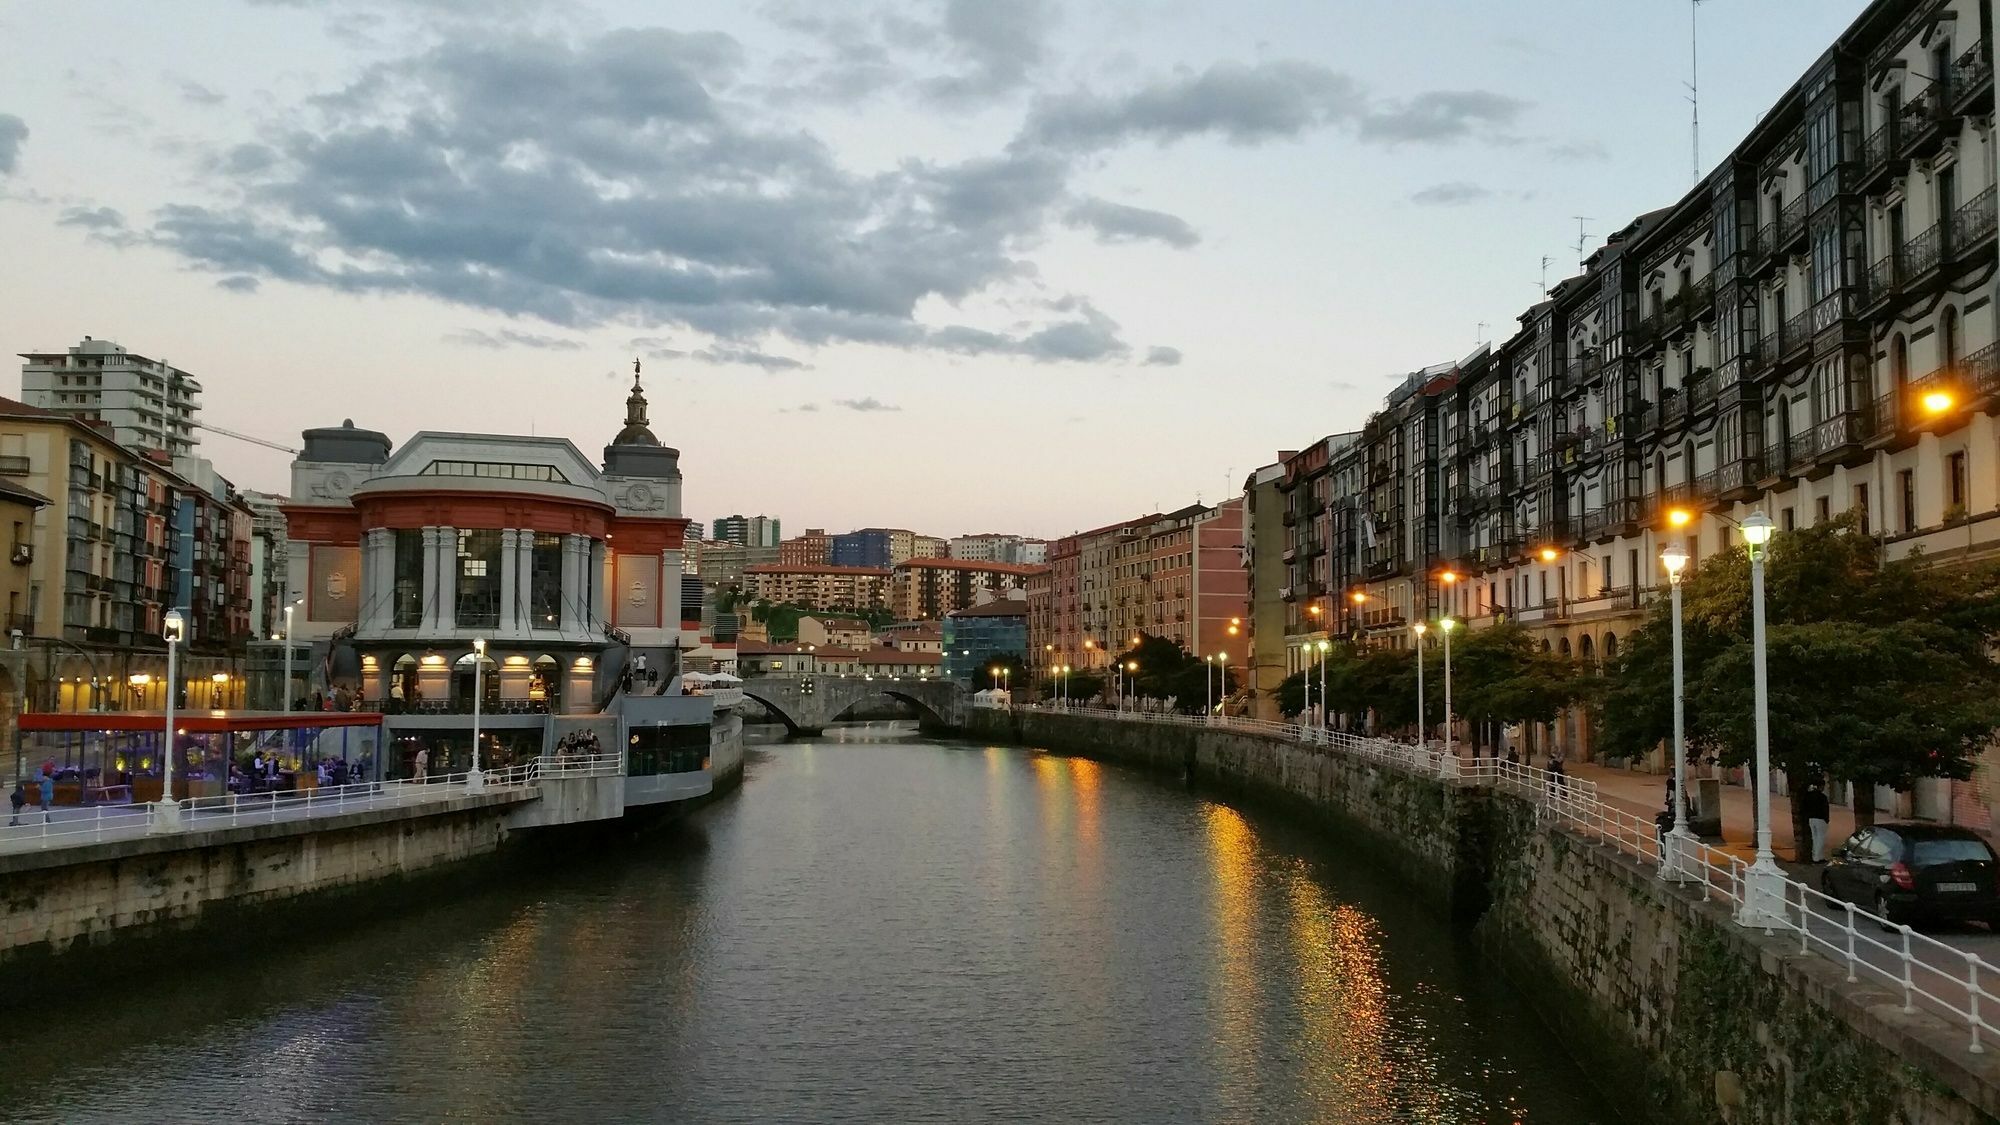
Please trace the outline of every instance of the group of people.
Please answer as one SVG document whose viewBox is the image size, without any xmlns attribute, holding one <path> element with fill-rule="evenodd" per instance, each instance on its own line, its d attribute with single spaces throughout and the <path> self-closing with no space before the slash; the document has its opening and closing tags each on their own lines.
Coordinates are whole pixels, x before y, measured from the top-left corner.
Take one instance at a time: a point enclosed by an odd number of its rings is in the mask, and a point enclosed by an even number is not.
<svg viewBox="0 0 2000 1125">
<path fill-rule="evenodd" d="M 288 769 L 277 754 L 267 754 L 259 748 L 252 756 L 247 765 L 231 762 L 228 786 L 231 792 L 240 793 L 266 792 L 294 788 L 298 771 Z M 357 770 L 342 758 L 320 758 L 311 768 L 315 782 L 321 787 L 345 785 L 357 780 Z"/>
<path fill-rule="evenodd" d="M 32 784 L 32 795 L 39 798 L 39 808 L 46 823 L 49 819 L 53 802 L 55 782 L 53 763 L 45 763 L 36 780 L 32 783 L 18 781 L 10 796 L 11 812 L 9 827 L 19 826 L 22 812 L 31 800 L 30 784 Z"/>
<path fill-rule="evenodd" d="M 601 742 L 595 730 L 587 729 L 564 735 L 558 742 L 556 746 L 557 759 L 559 763 L 574 758 L 594 757 L 602 753 Z"/>
<path fill-rule="evenodd" d="M 655 685 L 659 680 L 659 671 L 650 667 L 646 654 L 638 653 L 633 657 L 631 662 L 623 671 L 621 686 L 628 693 L 632 692 L 636 684 Z"/>
</svg>

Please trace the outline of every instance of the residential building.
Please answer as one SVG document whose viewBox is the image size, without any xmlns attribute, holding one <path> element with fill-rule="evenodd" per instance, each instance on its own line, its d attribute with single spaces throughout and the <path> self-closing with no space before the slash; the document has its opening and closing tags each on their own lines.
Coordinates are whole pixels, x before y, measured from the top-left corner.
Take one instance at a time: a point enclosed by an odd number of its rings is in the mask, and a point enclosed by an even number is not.
<svg viewBox="0 0 2000 1125">
<path fill-rule="evenodd" d="M 282 507 L 287 501 L 287 497 L 254 491 L 244 491 L 240 496 L 252 513 L 251 574 L 250 580 L 252 593 L 250 635 L 255 638 L 269 637 L 283 629 L 282 608 L 289 599 L 285 584 L 289 565 L 285 556 L 286 531 Z"/>
<path fill-rule="evenodd" d="M 889 568 L 913 558 L 916 537 L 911 531 L 901 529 L 868 528 L 834 536 L 832 560 L 835 565 Z"/>
<path fill-rule="evenodd" d="M 815 675 L 838 675 L 926 679 L 939 676 L 943 658 L 938 652 L 905 650 L 882 647 L 854 649 L 812 646 L 802 643 L 779 644 L 744 642 L 737 646 L 737 674 L 745 677 Z"/>
<path fill-rule="evenodd" d="M 1316 636 L 1313 620 L 1370 644 L 1408 645 L 1413 622 L 1450 613 L 1475 626 L 1518 620 L 1554 652 L 1607 662 L 1666 588 L 1658 554 L 1672 542 L 1698 560 L 1737 543 L 1733 524 L 1760 509 L 1782 530 L 1847 515 L 1893 559 L 1918 551 L 1943 565 L 2000 557 L 2000 437 L 1994 423 L 2000 364 L 1993 284 L 1996 227 L 1990 6 L 1975 0 L 1880 0 L 1866 9 L 1700 183 L 1668 205 L 1629 220 L 1520 317 L 1509 335 L 1458 361 L 1411 374 L 1348 443 L 1324 451 L 1324 467 L 1287 464 L 1290 630 L 1299 642 Z M 1985 760 L 1968 783 L 1925 782 L 1909 795 L 1880 794 L 1882 808 L 1991 827 L 2000 763 Z M 1587 756 L 1588 717 L 1577 712 L 1530 737 Z M 1673 509 L 1692 516 L 1684 528 L 1666 522 Z"/>
<path fill-rule="evenodd" d="M 1295 551 L 1280 552 L 1274 548 L 1285 541 L 1285 532 L 1296 523 L 1280 485 L 1286 478 L 1286 465 L 1298 451 L 1280 452 L 1278 461 L 1252 472 L 1244 482 L 1246 545 L 1241 561 L 1247 573 L 1249 610 L 1241 643 L 1246 653 L 1241 680 L 1254 717 L 1273 720 L 1279 719 L 1276 686 L 1289 675 L 1288 612 L 1289 570 Z"/>
<path fill-rule="evenodd" d="M 951 558 L 972 561 L 1000 562 L 1016 565 L 1040 565 L 1047 560 L 1047 544 L 1043 541 L 1030 539 L 1017 535 L 994 533 L 983 533 L 953 538 L 949 545 Z"/>
<path fill-rule="evenodd" d="M 948 541 L 942 537 L 918 534 L 914 534 L 912 538 L 911 557 L 920 559 L 950 557 Z"/>
<path fill-rule="evenodd" d="M 780 547 L 751 547 L 714 540 L 705 540 L 696 545 L 696 570 L 706 590 L 712 595 L 726 591 L 742 591 L 745 587 L 745 572 L 748 567 L 773 565 L 779 562 Z"/>
<path fill-rule="evenodd" d="M 868 619 L 862 617 L 827 614 L 804 615 L 799 619 L 797 637 L 800 642 L 815 646 L 857 649 L 874 647 L 874 628 Z"/>
<path fill-rule="evenodd" d="M 943 624 L 944 675 L 976 689 L 992 686 L 981 678 L 983 670 L 997 657 L 1016 657 L 1028 665 L 1028 606 L 1025 600 L 1004 598 L 955 610 L 945 615 Z M 1030 685 L 1012 685 L 1026 691 Z"/>
<path fill-rule="evenodd" d="M 882 608 L 888 603 L 889 569 L 832 565 L 816 566 L 790 566 L 775 564 L 748 566 L 744 570 L 745 593 L 757 600 L 801 606 L 811 609 L 857 612 Z"/>
<path fill-rule="evenodd" d="M 813 528 L 806 531 L 803 535 L 784 540 L 778 544 L 778 555 L 776 561 L 784 565 L 803 566 L 823 566 L 833 563 L 833 537 L 823 529 Z"/>
<path fill-rule="evenodd" d="M 967 607 L 985 600 L 981 595 L 1022 597 L 1025 593 L 1024 580 L 1033 568 L 997 563 L 979 563 L 948 559 L 909 559 L 893 568 L 891 607 L 900 619 L 938 619 L 956 609 Z"/>
<path fill-rule="evenodd" d="M 239 648 L 252 638 L 252 546 L 254 514 L 231 484 L 204 458 L 182 457 L 174 465 L 175 474 L 189 486 L 176 489 L 173 531 L 177 542 L 173 604 L 183 609 L 188 652 L 228 651 L 232 643 Z M 150 459 L 164 459 L 164 452 L 148 450 Z"/>
<path fill-rule="evenodd" d="M 760 515 L 747 517 L 740 514 L 716 519 L 713 524 L 713 539 L 748 547 L 777 547 L 781 541 L 781 521 L 777 518 Z"/>
<path fill-rule="evenodd" d="M 936 621 L 899 621 L 877 630 L 874 639 L 876 646 L 916 652 L 942 652 L 942 624 Z"/>
<path fill-rule="evenodd" d="M 1064 663 L 1055 656 L 1055 634 L 1054 623 L 1055 597 L 1053 569 L 1045 565 L 1037 565 L 1023 580 L 1024 600 L 1027 611 L 1026 659 L 1035 672 L 1038 681 L 1046 678 L 1053 666 Z"/>
<path fill-rule="evenodd" d="M 22 353 L 22 401 L 29 405 L 109 425 L 112 439 L 132 450 L 161 449 L 173 457 L 190 456 L 199 440 L 195 435 L 202 387 L 193 377 L 169 364 L 134 354 L 118 344 L 86 336 L 80 344 L 57 353 Z"/>
</svg>

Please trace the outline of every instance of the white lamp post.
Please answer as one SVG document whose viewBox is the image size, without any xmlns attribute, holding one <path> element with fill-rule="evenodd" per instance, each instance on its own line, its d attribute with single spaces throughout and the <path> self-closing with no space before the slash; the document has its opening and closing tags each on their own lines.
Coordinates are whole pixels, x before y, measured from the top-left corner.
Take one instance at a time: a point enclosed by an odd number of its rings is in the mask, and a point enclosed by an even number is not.
<svg viewBox="0 0 2000 1125">
<path fill-rule="evenodd" d="M 165 687 L 164 726 L 164 746 L 162 756 L 162 789 L 160 798 L 152 808 L 149 830 L 153 832 L 173 832 L 181 828 L 181 807 L 172 795 L 176 742 L 175 734 L 177 685 L 178 681 L 177 646 L 184 639 L 185 619 L 178 609 L 169 609 L 164 616 L 162 634 L 167 646 L 167 681 Z"/>
<path fill-rule="evenodd" d="M 1690 559 L 1685 549 L 1676 543 L 1662 551 L 1660 559 L 1670 581 L 1673 688 L 1674 826 L 1668 835 L 1660 872 L 1662 878 L 1684 878 L 1684 861 L 1692 838 L 1685 821 L 1686 795 L 1686 752 L 1684 730 L 1684 690 L 1681 577 Z"/>
<path fill-rule="evenodd" d="M 1418 621 L 1412 627 L 1415 639 L 1417 698 L 1417 748 L 1420 755 L 1426 753 L 1426 742 L 1424 720 L 1425 709 L 1424 700 L 1423 655 L 1422 647 L 1423 639 L 1428 629 L 1426 622 Z"/>
<path fill-rule="evenodd" d="M 1312 655 L 1313 651 L 1311 643 L 1307 642 L 1302 649 L 1303 654 L 1300 669 L 1302 676 L 1302 709 L 1300 715 L 1301 727 L 1311 724 L 1311 716 L 1313 677 Z"/>
<path fill-rule="evenodd" d="M 289 714 L 293 709 L 292 670 L 293 662 L 293 622 L 294 612 L 298 604 L 296 600 L 285 605 L 284 610 L 284 649 L 283 670 L 284 674 L 282 691 L 283 699 L 282 711 Z"/>
<path fill-rule="evenodd" d="M 1764 556 L 1774 528 L 1771 519 L 1760 510 L 1752 512 L 1740 525 L 1751 561 L 1756 789 L 1756 856 L 1747 876 L 1744 901 L 1738 920 L 1745 926 L 1770 929 L 1782 923 L 1785 877 L 1777 866 L 1772 848 L 1768 697 L 1764 595 Z"/>
<path fill-rule="evenodd" d="M 1455 767 L 1455 759 L 1452 700 L 1451 638 L 1459 622 L 1450 617 L 1443 617 L 1438 624 L 1443 640 L 1444 678 L 1444 737 L 1443 768 L 1449 770 Z"/>
<path fill-rule="evenodd" d="M 472 641 L 474 652 L 475 682 L 472 716 L 472 740 L 471 769 L 467 777 L 467 790 L 472 791 L 482 790 L 484 786 L 484 777 L 481 769 L 480 732 L 481 711 L 483 700 L 483 669 L 486 641 L 482 638 L 477 638 Z"/>
<path fill-rule="evenodd" d="M 1328 654 L 1330 650 L 1330 642 L 1322 638 L 1317 644 L 1319 664 L 1319 687 L 1320 727 L 1325 728 L 1330 726 L 1330 711 L 1328 705 L 1326 678 L 1326 666 Z"/>
</svg>

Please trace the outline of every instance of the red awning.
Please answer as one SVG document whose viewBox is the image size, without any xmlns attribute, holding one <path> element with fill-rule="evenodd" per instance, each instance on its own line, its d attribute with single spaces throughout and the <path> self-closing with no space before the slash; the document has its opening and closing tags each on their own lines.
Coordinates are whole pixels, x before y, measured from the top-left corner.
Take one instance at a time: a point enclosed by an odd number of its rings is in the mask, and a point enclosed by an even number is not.
<svg viewBox="0 0 2000 1125">
<path fill-rule="evenodd" d="M 367 726 L 380 726 L 384 715 L 370 712 L 239 712 L 192 710 L 175 714 L 175 727 L 187 732 L 201 733 Z M 19 715 L 19 729 L 23 732 L 75 732 L 86 731 L 147 732 L 160 730 L 166 719 L 163 711 L 129 712 L 30 712 Z"/>
</svg>

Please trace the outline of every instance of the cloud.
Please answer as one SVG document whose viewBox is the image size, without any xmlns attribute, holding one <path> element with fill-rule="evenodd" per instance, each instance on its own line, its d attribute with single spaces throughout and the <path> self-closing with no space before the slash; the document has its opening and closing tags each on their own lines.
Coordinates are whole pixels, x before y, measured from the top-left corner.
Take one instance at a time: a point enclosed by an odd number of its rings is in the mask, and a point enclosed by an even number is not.
<svg viewBox="0 0 2000 1125">
<path fill-rule="evenodd" d="M 947 101 L 981 101 L 1014 91 L 1025 86 L 1031 73 L 1045 58 L 1047 32 L 1055 14 L 1047 0 L 947 0 L 941 30 L 952 54 L 969 64 L 963 73 L 928 80 L 922 84 L 923 93 Z"/>
<path fill-rule="evenodd" d="M 202 84 L 188 80 L 178 80 L 177 86 L 182 98 L 192 104 L 203 106 L 217 106 L 227 100 L 224 94 Z"/>
<path fill-rule="evenodd" d="M 795 407 L 785 407 L 779 408 L 778 412 L 783 413 L 814 413 L 819 412 L 820 408 L 817 403 L 808 402 Z"/>
<path fill-rule="evenodd" d="M 1182 362 L 1183 354 L 1179 349 L 1173 347 L 1156 345 L 1149 348 L 1143 362 L 1144 366 L 1177 366 Z"/>
<path fill-rule="evenodd" d="M 1609 159 L 1609 151 L 1603 143 L 1592 140 L 1553 143 L 1545 149 L 1546 154 L 1553 159 L 1569 161 L 1601 161 Z"/>
<path fill-rule="evenodd" d="M 247 294 L 256 292 L 260 286 L 259 280 L 255 277 L 244 275 L 232 275 L 218 279 L 216 283 L 217 287 L 228 291 Z"/>
<path fill-rule="evenodd" d="M 583 343 L 570 339 L 509 329 L 492 332 L 476 329 L 461 329 L 441 337 L 445 342 L 480 348 L 497 350 L 517 347 L 540 350 L 561 351 L 580 351 L 586 347 Z"/>
<path fill-rule="evenodd" d="M 224 199 L 174 202 L 158 210 L 144 235 L 200 268 L 355 293 L 408 294 L 579 330 L 608 323 L 691 329 L 718 342 L 707 359 L 781 370 L 805 365 L 752 345 L 775 338 L 806 345 L 857 342 L 896 348 L 1087 362 L 1128 353 L 1115 323 L 1083 302 L 1003 331 L 919 320 L 918 308 L 948 308 L 1003 287 L 1039 284 L 1035 263 L 1019 256 L 1068 198 L 1069 156 L 1024 148 L 949 162 L 911 160 L 886 171 L 850 172 L 819 138 L 782 113 L 769 124 L 745 104 L 745 52 L 730 36 L 633 29 L 577 40 L 518 31 L 465 31 L 415 55 L 378 64 L 250 143 L 217 151 L 205 166 L 230 190 Z"/>
<path fill-rule="evenodd" d="M 842 399 L 834 400 L 833 405 L 852 411 L 865 413 L 876 412 L 900 412 L 901 407 L 884 403 L 872 397 L 866 397 L 858 399 Z"/>
<path fill-rule="evenodd" d="M 1095 151 L 1142 139 L 1164 144 L 1199 136 L 1213 136 L 1240 145 L 1295 138 L 1312 129 L 1335 126 L 1349 129 L 1363 141 L 1386 145 L 1410 142 L 1441 143 L 1463 139 L 1513 122 L 1527 106 L 1524 101 L 1485 91 L 1430 91 L 1402 100 L 1375 101 L 1354 78 L 1316 63 L 1292 60 L 1274 60 L 1250 64 L 1222 61 L 1200 71 L 1180 73 L 1114 97 L 1081 91 L 1038 99 L 1023 129 L 1023 141 L 1071 151 Z"/>
<path fill-rule="evenodd" d="M 1494 193 L 1490 189 L 1462 180 L 1438 184 L 1418 191 L 1408 197 L 1411 203 L 1428 206 L 1452 206 L 1484 201 L 1493 197 Z"/>
<path fill-rule="evenodd" d="M 29 134 L 29 129 L 21 118 L 8 114 L 0 113 L 0 175 L 10 174 L 16 170 L 20 149 Z"/>
<path fill-rule="evenodd" d="M 1120 204 L 1089 196 L 1076 204 L 1063 216 L 1066 225 L 1093 230 L 1100 242 L 1117 243 L 1151 239 L 1186 250 L 1199 243 L 1200 235 L 1184 220 L 1168 213 Z"/>
<path fill-rule="evenodd" d="M 78 227 L 97 232 L 120 232 L 125 230 L 126 224 L 123 215 L 114 208 L 100 206 L 91 208 L 81 207 L 70 207 L 65 209 L 57 220 L 57 225 Z"/>
<path fill-rule="evenodd" d="M 810 369 L 810 365 L 790 357 L 762 352 L 752 348 L 712 346 L 689 353 L 691 358 L 710 364 L 754 366 L 769 371 L 797 370 Z"/>
</svg>

